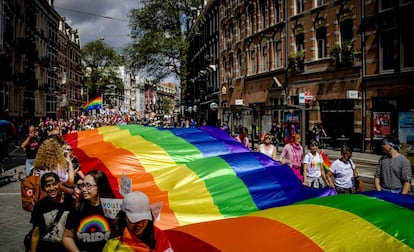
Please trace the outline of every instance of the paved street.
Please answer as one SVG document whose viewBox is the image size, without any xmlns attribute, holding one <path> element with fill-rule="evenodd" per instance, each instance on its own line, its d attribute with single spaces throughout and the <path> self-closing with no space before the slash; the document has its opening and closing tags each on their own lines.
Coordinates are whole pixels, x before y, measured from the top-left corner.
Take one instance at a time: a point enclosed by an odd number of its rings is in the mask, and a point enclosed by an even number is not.
<svg viewBox="0 0 414 252">
<path fill-rule="evenodd" d="M 0 251 L 9 252 L 19 251 L 18 252 L 24 251 L 23 239 L 25 234 L 28 232 L 31 226 L 29 222 L 30 218 L 30 213 L 23 210 L 21 206 L 20 187 L 20 182 L 12 182 L 7 184 L 0 187 L 0 206 L 1 204 L 0 213 L 0 242 Z M 25 170 L 22 165 L 20 169 Z"/>
<path fill-rule="evenodd" d="M 22 209 L 20 198 L 20 181 L 16 181 L 4 184 L 0 184 L 0 205 L 2 206 L 0 209 L 0 228 L 3 232 L 0 232 L 0 238 L 2 242 L 0 244 L 0 251 L 10 252 L 15 251 L 24 251 L 23 240 L 24 236 L 30 228 L 29 220 L 30 218 L 30 213 Z M 359 169 L 360 175 L 364 181 L 364 191 L 373 190 L 373 175 L 375 170 L 375 166 L 380 156 L 374 154 L 354 152 L 353 155 L 353 159 Z M 6 163 L 6 172 L 9 173 L 22 172 L 24 175 L 24 153 L 20 150 L 15 150 L 13 145 L 11 145 L 8 152 L 12 153 Z M 339 157 L 339 151 L 329 150 L 324 150 L 332 161 Z M 17 179 L 17 175 L 12 178 Z"/>
</svg>

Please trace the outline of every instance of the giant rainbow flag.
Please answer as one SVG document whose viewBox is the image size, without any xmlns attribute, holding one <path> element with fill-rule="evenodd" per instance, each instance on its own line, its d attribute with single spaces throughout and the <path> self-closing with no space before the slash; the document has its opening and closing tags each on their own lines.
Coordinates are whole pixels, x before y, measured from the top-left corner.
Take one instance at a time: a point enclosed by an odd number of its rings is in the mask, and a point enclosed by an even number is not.
<svg viewBox="0 0 414 252">
<path fill-rule="evenodd" d="M 82 109 L 86 111 L 98 109 L 101 109 L 103 104 L 103 95 L 101 95 L 99 96 L 94 98 L 88 101 L 83 105 L 82 104 Z"/>
<path fill-rule="evenodd" d="M 404 251 L 413 251 L 414 232 L 408 232 L 408 227 L 414 227 L 413 197 L 397 199 L 383 194 L 361 195 L 336 195 L 330 188 L 314 189 L 304 187 L 288 166 L 284 166 L 260 153 L 250 151 L 221 129 L 206 126 L 197 128 L 177 129 L 167 129 L 134 125 L 122 126 L 107 126 L 96 129 L 65 135 L 65 140 L 74 147 L 74 152 L 80 161 L 84 174 L 93 169 L 100 169 L 106 173 L 114 191 L 118 192 L 121 175 L 125 175 L 132 180 L 132 190 L 144 191 L 149 197 L 152 204 L 162 203 L 160 218 L 155 224 L 166 231 L 174 247 L 174 251 L 355 251 L 368 251 L 374 248 Z"/>
</svg>

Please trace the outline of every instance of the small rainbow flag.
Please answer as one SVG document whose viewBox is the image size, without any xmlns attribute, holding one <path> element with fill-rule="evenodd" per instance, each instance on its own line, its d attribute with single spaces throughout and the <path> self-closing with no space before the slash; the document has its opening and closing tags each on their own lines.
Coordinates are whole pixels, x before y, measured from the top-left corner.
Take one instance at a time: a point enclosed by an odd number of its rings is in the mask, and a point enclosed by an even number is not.
<svg viewBox="0 0 414 252">
<path fill-rule="evenodd" d="M 101 95 L 97 97 L 90 100 L 82 106 L 83 109 L 87 111 L 97 109 L 101 109 L 103 104 L 103 95 Z"/>
<path fill-rule="evenodd" d="M 323 160 L 323 163 L 322 164 L 325 171 L 328 171 L 329 170 L 332 163 L 332 162 L 328 157 L 325 152 L 321 151 L 320 150 L 320 154 Z"/>
</svg>

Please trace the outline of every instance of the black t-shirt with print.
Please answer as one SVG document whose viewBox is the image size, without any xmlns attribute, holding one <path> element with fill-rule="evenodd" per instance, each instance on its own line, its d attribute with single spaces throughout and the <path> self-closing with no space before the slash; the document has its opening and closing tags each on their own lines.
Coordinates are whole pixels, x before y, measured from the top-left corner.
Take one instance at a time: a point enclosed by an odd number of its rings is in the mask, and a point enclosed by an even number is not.
<svg viewBox="0 0 414 252">
<path fill-rule="evenodd" d="M 63 232 L 65 228 L 66 220 L 73 202 L 57 203 L 52 201 L 49 197 L 45 197 L 38 202 L 35 206 L 33 210 L 30 223 L 31 222 L 35 228 L 35 226 L 39 226 L 40 232 L 40 238 L 38 246 L 37 251 L 65 251 L 62 242 L 62 238 Z M 63 211 L 59 219 L 55 225 L 54 223 L 57 215 L 59 211 Z"/>
<path fill-rule="evenodd" d="M 102 207 L 100 205 L 95 207 L 90 205 L 86 203 L 81 203 L 81 206 L 76 208 L 71 211 L 68 217 L 66 224 L 66 228 L 70 229 L 75 231 L 75 235 L 74 239 L 77 246 L 80 251 L 97 252 L 101 252 L 106 242 L 109 238 L 110 234 L 110 222 L 104 215 Z"/>
</svg>

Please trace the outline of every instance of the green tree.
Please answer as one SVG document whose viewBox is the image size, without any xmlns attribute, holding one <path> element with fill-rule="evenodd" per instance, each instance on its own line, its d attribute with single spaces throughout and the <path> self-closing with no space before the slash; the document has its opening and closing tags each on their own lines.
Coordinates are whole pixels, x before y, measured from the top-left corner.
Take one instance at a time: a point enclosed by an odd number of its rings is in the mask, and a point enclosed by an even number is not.
<svg viewBox="0 0 414 252">
<path fill-rule="evenodd" d="M 85 79 L 84 80 L 84 84 L 87 89 L 87 94 L 89 98 L 92 98 L 103 94 L 107 85 L 115 85 L 119 89 L 123 89 L 123 85 L 122 80 L 119 79 L 116 71 L 119 66 L 124 65 L 125 60 L 124 60 L 123 56 L 119 55 L 116 51 L 101 40 L 96 40 L 87 43 L 82 49 L 82 62 Z"/>
<path fill-rule="evenodd" d="M 183 82 L 187 75 L 186 62 L 188 43 L 185 38 L 187 30 L 185 25 L 191 13 L 191 6 L 198 6 L 200 1 L 188 0 L 142 0 L 139 8 L 132 9 L 129 15 L 132 42 L 127 48 L 126 53 L 130 67 L 146 75 L 154 81 L 159 81 L 167 77 L 173 77 L 179 79 Z"/>
</svg>

